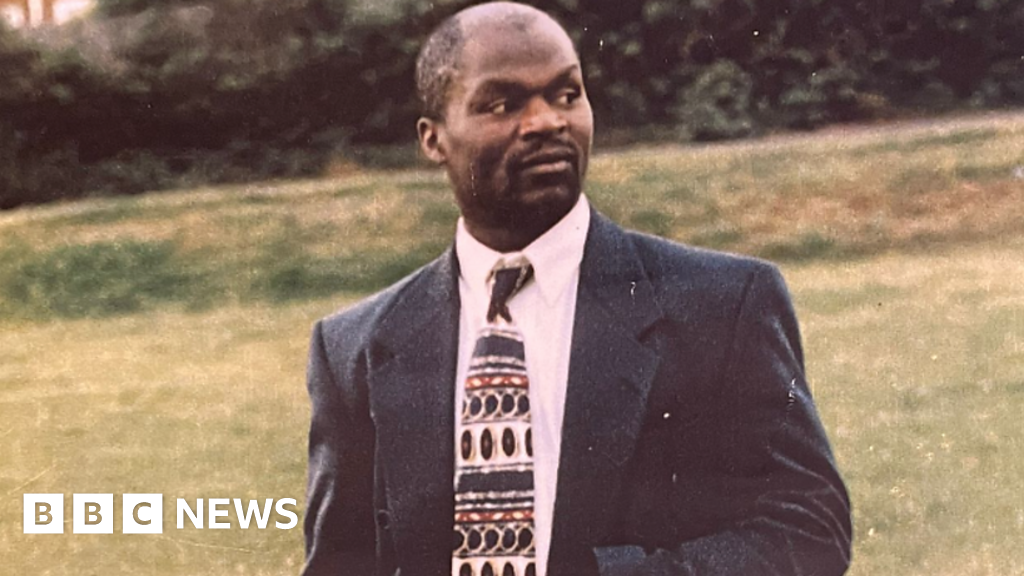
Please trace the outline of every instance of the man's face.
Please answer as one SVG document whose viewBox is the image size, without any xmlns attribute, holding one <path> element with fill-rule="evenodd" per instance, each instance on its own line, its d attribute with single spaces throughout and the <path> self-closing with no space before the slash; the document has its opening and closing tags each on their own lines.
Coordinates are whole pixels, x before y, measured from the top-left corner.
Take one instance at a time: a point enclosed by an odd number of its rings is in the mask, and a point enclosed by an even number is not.
<svg viewBox="0 0 1024 576">
<path fill-rule="evenodd" d="M 487 234 L 497 235 L 494 248 L 522 248 L 500 238 L 516 238 L 528 242 L 548 229 L 570 210 L 579 197 L 587 165 L 593 131 L 592 111 L 586 96 L 579 62 L 569 38 L 555 22 L 540 17 L 524 27 L 502 23 L 472 27 L 461 53 L 460 65 L 453 82 L 443 121 L 420 121 L 420 139 L 428 156 L 445 165 L 459 206 L 471 233 L 488 244 Z"/>
</svg>

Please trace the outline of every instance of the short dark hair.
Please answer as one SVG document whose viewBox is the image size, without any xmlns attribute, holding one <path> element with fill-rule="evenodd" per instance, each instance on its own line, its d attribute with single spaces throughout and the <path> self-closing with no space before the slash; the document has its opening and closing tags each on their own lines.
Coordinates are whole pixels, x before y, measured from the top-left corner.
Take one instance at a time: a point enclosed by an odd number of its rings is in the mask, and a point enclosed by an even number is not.
<svg viewBox="0 0 1024 576">
<path fill-rule="evenodd" d="M 421 49 L 416 61 L 415 78 L 416 88 L 424 116 L 433 119 L 442 119 L 452 81 L 465 40 L 465 36 L 459 22 L 459 13 L 445 19 L 431 34 Z"/>
<path fill-rule="evenodd" d="M 480 10 L 494 10 L 503 23 L 524 30 L 540 17 L 549 15 L 531 6 L 510 2 L 491 2 L 462 10 L 447 18 L 432 32 L 421 49 L 416 62 L 415 79 L 417 93 L 422 107 L 422 115 L 437 120 L 443 119 L 453 79 L 458 69 L 462 51 L 470 31 L 464 28 L 466 16 Z"/>
</svg>

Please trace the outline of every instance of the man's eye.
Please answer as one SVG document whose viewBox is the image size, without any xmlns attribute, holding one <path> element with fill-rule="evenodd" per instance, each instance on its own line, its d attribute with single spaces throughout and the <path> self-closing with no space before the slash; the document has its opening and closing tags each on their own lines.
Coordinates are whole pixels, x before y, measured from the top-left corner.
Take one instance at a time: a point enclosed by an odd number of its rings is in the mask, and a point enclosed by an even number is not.
<svg viewBox="0 0 1024 576">
<path fill-rule="evenodd" d="M 503 100 L 493 102 L 486 107 L 486 111 L 491 114 L 500 115 L 506 113 L 508 109 L 508 105 L 507 101 Z"/>
<path fill-rule="evenodd" d="M 578 89 L 572 88 L 574 89 L 566 89 L 561 91 L 557 94 L 556 101 L 558 104 L 565 105 L 570 105 L 576 101 L 581 95 Z"/>
</svg>

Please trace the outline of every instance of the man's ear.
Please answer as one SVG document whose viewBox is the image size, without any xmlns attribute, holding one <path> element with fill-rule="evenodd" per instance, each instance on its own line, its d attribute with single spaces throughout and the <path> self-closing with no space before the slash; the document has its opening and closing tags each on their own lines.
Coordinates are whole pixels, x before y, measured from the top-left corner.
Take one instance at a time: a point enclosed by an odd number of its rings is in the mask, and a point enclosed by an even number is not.
<svg viewBox="0 0 1024 576">
<path fill-rule="evenodd" d="M 444 129 L 441 121 L 426 117 L 421 117 L 417 123 L 417 128 L 421 150 L 428 159 L 437 164 L 441 165 L 445 164 L 447 160 L 445 148 L 441 139 L 440 131 Z"/>
</svg>

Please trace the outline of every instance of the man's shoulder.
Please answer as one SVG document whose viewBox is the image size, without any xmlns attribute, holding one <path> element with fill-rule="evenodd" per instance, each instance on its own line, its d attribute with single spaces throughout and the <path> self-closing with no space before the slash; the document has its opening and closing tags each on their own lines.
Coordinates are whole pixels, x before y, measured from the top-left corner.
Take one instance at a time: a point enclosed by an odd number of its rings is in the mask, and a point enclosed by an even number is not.
<svg viewBox="0 0 1024 576">
<path fill-rule="evenodd" d="M 388 319 L 394 311 L 396 304 L 414 292 L 430 290 L 432 282 L 437 282 L 438 275 L 450 275 L 446 270 L 451 264 L 450 253 L 448 251 L 392 284 L 370 295 L 323 318 L 319 321 L 325 334 L 329 339 L 332 334 L 368 333 Z"/>
<path fill-rule="evenodd" d="M 676 284 L 682 282 L 716 288 L 734 285 L 744 286 L 755 276 L 764 275 L 774 277 L 779 275 L 777 267 L 772 263 L 755 257 L 694 246 L 632 230 L 624 229 L 625 233 L 640 259 L 649 278 L 653 283 L 666 282 Z"/>
<path fill-rule="evenodd" d="M 786 282 L 775 264 L 758 258 L 688 245 L 633 231 L 625 231 L 643 268 L 645 277 L 650 284 L 651 294 L 670 318 L 684 319 L 691 324 L 697 318 L 704 328 L 724 321 L 726 326 L 745 309 L 758 309 L 758 314 L 781 313 L 788 317 L 792 315 L 792 301 Z"/>
</svg>

